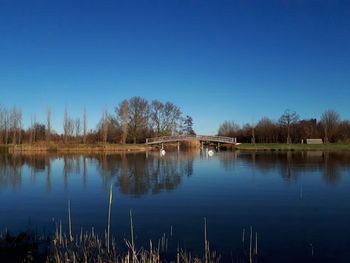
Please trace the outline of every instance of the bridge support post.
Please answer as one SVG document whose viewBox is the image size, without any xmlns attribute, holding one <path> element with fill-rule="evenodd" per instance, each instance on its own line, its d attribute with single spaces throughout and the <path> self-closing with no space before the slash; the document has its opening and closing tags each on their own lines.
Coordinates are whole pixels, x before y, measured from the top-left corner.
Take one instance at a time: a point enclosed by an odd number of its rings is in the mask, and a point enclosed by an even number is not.
<svg viewBox="0 0 350 263">
<path fill-rule="evenodd" d="M 180 143 L 181 142 L 177 141 L 177 150 L 179 153 L 180 149 Z"/>
<path fill-rule="evenodd" d="M 218 146 L 217 147 L 219 153 L 220 150 L 220 143 L 218 141 Z"/>
<path fill-rule="evenodd" d="M 203 141 L 199 142 L 201 143 L 201 149 L 203 152 L 204 148 L 204 144 Z"/>
<path fill-rule="evenodd" d="M 161 144 L 161 148 L 163 151 L 164 147 L 164 143 Z"/>
</svg>

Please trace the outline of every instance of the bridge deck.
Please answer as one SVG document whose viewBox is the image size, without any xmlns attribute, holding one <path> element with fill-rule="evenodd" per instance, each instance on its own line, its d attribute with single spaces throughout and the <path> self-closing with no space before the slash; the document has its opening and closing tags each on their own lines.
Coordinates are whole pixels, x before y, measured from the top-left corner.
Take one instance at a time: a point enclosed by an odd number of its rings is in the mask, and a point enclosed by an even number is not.
<svg viewBox="0 0 350 263">
<path fill-rule="evenodd" d="M 220 136 L 216 136 L 198 135 L 181 135 L 177 136 L 165 136 L 161 137 L 147 138 L 146 140 L 146 144 L 157 144 L 170 142 L 189 141 L 193 141 L 214 142 L 222 143 L 235 144 L 237 143 L 236 138 Z"/>
</svg>

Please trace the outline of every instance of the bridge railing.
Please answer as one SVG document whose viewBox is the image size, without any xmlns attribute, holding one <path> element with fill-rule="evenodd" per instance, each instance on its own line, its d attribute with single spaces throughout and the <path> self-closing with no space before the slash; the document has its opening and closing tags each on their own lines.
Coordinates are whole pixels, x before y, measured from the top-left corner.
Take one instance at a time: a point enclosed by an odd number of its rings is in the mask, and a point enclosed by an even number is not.
<svg viewBox="0 0 350 263">
<path fill-rule="evenodd" d="M 221 136 L 217 136 L 197 135 L 179 135 L 177 136 L 164 136 L 160 137 L 148 138 L 146 140 L 146 144 L 152 144 L 169 142 L 186 141 L 196 140 L 201 141 L 207 141 L 225 143 L 235 144 L 236 142 L 236 138 Z"/>
<path fill-rule="evenodd" d="M 197 138 L 197 140 L 204 141 L 210 141 L 232 143 L 236 143 L 236 138 L 221 136 L 210 136 L 202 135 L 198 135 Z"/>
</svg>

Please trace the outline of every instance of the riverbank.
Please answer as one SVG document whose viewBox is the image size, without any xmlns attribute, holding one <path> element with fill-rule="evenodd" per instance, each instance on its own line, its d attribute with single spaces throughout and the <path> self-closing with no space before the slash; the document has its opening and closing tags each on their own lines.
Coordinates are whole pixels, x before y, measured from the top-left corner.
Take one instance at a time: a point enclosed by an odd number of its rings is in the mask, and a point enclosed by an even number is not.
<svg viewBox="0 0 350 263">
<path fill-rule="evenodd" d="M 0 145 L 0 153 L 24 153 L 28 154 L 43 153 L 59 153 L 63 154 L 68 153 L 84 154 L 103 153 L 132 152 L 144 152 L 159 149 L 159 145 L 150 146 L 145 144 L 62 144 L 48 143 L 50 144 L 40 143 L 41 144 Z M 325 144 L 285 144 L 269 143 L 265 144 L 259 143 L 255 144 L 245 143 L 235 145 L 223 145 L 223 148 L 244 151 L 350 151 L 350 144 L 335 143 Z M 199 145 L 191 143 L 181 143 L 181 149 L 186 149 L 199 148 Z M 177 144 L 166 144 L 164 148 L 171 150 L 177 150 Z"/>
<path fill-rule="evenodd" d="M 48 144 L 30 144 L 12 145 L 0 146 L 1 152 L 14 153 L 84 153 L 103 153 L 126 152 L 144 152 L 149 151 L 153 149 L 153 147 L 142 144 L 58 144 L 50 143 Z"/>
<path fill-rule="evenodd" d="M 237 150 L 248 151 L 350 151 L 350 144 L 333 143 L 327 144 L 273 144 L 275 143 L 268 144 L 264 144 L 256 143 L 258 144 L 242 143 L 244 144 L 235 145 L 233 149 Z"/>
</svg>

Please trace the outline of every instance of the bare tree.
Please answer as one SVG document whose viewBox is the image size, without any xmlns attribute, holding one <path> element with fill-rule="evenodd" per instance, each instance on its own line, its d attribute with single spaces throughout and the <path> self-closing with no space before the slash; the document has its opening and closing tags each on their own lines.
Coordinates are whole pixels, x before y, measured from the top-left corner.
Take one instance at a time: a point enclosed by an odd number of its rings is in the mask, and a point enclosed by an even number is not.
<svg viewBox="0 0 350 263">
<path fill-rule="evenodd" d="M 164 104 L 161 102 L 157 100 L 153 100 L 151 104 L 150 111 L 150 115 L 151 121 L 153 128 L 158 136 L 164 134 L 160 134 L 162 133 L 162 123 L 161 125 L 162 120 L 164 117 Z"/>
<path fill-rule="evenodd" d="M 64 114 L 63 126 L 64 134 L 64 143 L 67 143 L 68 138 L 69 126 L 69 120 L 67 107 L 65 107 Z"/>
<path fill-rule="evenodd" d="M 323 127 L 324 131 L 324 143 L 328 143 L 331 138 L 332 141 L 332 138 L 335 134 L 338 128 L 340 121 L 340 117 L 339 113 L 333 110 L 327 110 L 322 114 L 321 119 L 321 123 Z"/>
<path fill-rule="evenodd" d="M 75 135 L 77 140 L 79 140 L 79 138 L 81 131 L 81 127 L 80 129 L 81 125 L 80 125 L 81 123 L 80 118 L 76 118 L 75 123 Z"/>
<path fill-rule="evenodd" d="M 74 135 L 75 126 L 75 122 L 72 118 L 68 118 L 68 123 L 67 134 L 69 138 L 73 137 Z"/>
<path fill-rule="evenodd" d="M 10 132 L 12 135 L 12 144 L 16 144 L 17 127 L 16 126 L 16 110 L 14 107 L 9 113 L 9 128 Z"/>
<path fill-rule="evenodd" d="M 108 124 L 109 126 L 108 119 L 108 114 L 106 109 L 103 109 L 102 114 L 101 123 L 101 127 L 100 132 L 101 130 L 101 136 L 103 143 L 105 143 L 107 142 L 108 130 Z"/>
<path fill-rule="evenodd" d="M 218 135 L 221 136 L 236 137 L 240 128 L 238 124 L 237 124 L 233 121 L 225 121 L 225 122 L 221 124 L 218 131 Z"/>
<path fill-rule="evenodd" d="M 86 109 L 84 109 L 83 118 L 83 143 L 86 144 L 87 132 L 87 116 Z"/>
<path fill-rule="evenodd" d="M 36 127 L 35 129 L 36 125 L 36 114 L 34 114 L 33 117 L 33 123 L 32 121 L 33 125 L 32 127 L 33 131 L 33 140 L 35 143 L 36 139 L 36 135 L 37 137 L 36 132 Z"/>
<path fill-rule="evenodd" d="M 48 142 L 50 141 L 51 131 L 51 108 L 49 107 L 47 107 L 46 114 L 47 128 L 46 141 Z"/>
<path fill-rule="evenodd" d="M 122 144 L 125 144 L 128 134 L 128 124 L 129 118 L 128 120 L 129 112 L 129 103 L 127 100 L 123 100 L 116 109 L 117 114 L 120 122 L 122 132 L 121 141 Z"/>
<path fill-rule="evenodd" d="M 319 132 L 317 128 L 317 120 L 315 119 L 305 119 L 300 121 L 299 121 L 297 126 L 299 135 L 301 140 L 304 140 L 308 138 L 316 138 L 320 137 Z"/>
<path fill-rule="evenodd" d="M 179 125 L 180 127 L 181 117 L 181 110 L 177 106 L 170 102 L 163 103 L 157 100 L 153 100 L 150 107 L 150 118 L 153 129 L 158 135 L 170 135 L 176 133 Z"/>
<path fill-rule="evenodd" d="M 18 110 L 16 116 L 17 127 L 18 133 L 18 144 L 21 144 L 22 142 L 22 114 L 21 110 Z"/>
<path fill-rule="evenodd" d="M 29 131 L 30 132 L 29 137 L 29 144 L 32 144 L 34 139 L 34 124 L 35 124 L 33 115 L 31 115 L 31 125 Z"/>
<path fill-rule="evenodd" d="M 255 127 L 253 124 L 251 127 L 252 134 L 251 141 L 252 144 L 255 144 L 256 140 L 255 135 Z"/>
<path fill-rule="evenodd" d="M 262 143 L 267 143 L 276 142 L 276 138 L 275 131 L 276 126 L 274 122 L 270 119 L 266 117 L 264 117 L 260 119 L 255 128 L 255 134 L 258 139 L 259 142 Z"/>
<path fill-rule="evenodd" d="M 350 122 L 349 120 L 345 120 L 341 122 L 340 123 L 338 129 L 337 135 L 338 134 L 340 140 L 344 142 L 350 142 Z"/>
<path fill-rule="evenodd" d="M 20 110 L 19 110 L 15 107 L 14 106 L 9 115 L 9 123 L 10 129 L 12 133 L 12 143 L 15 144 L 20 143 L 21 141 L 21 137 L 22 119 L 22 114 Z"/>
<path fill-rule="evenodd" d="M 4 138 L 5 144 L 8 144 L 9 132 L 9 126 L 10 120 L 9 113 L 7 109 L 5 109 L 4 112 L 4 134 L 5 132 Z"/>
<path fill-rule="evenodd" d="M 173 134 L 177 131 L 179 125 L 180 127 L 180 123 L 182 120 L 181 114 L 182 115 L 180 108 L 174 104 L 170 102 L 166 102 L 164 106 L 164 111 L 162 123 L 163 123 L 162 128 L 163 132 L 165 132 Z M 192 123 L 193 121 L 192 117 L 190 117 L 192 119 Z"/>
<path fill-rule="evenodd" d="M 129 100 L 129 132 L 134 144 L 142 137 L 142 132 L 146 131 L 148 127 L 149 107 L 149 106 L 148 102 L 144 99 L 140 97 L 134 97 Z"/>
<path fill-rule="evenodd" d="M 75 125 L 75 121 L 71 118 L 69 117 L 67 107 L 65 107 L 64 116 L 63 126 L 64 132 L 64 143 L 67 143 L 69 138 L 73 137 L 74 135 Z"/>
<path fill-rule="evenodd" d="M 291 125 L 295 124 L 299 119 L 299 117 L 296 113 L 295 111 L 291 111 L 288 109 L 286 110 L 285 110 L 284 114 L 280 117 L 279 121 L 285 128 L 286 126 L 287 132 L 287 144 L 289 144 L 293 141 L 291 141 L 290 132 Z"/>
<path fill-rule="evenodd" d="M 5 119 L 6 115 L 4 114 L 6 113 L 5 108 L 0 105 L 0 144 L 5 143 L 4 140 L 4 135 Z"/>
</svg>

